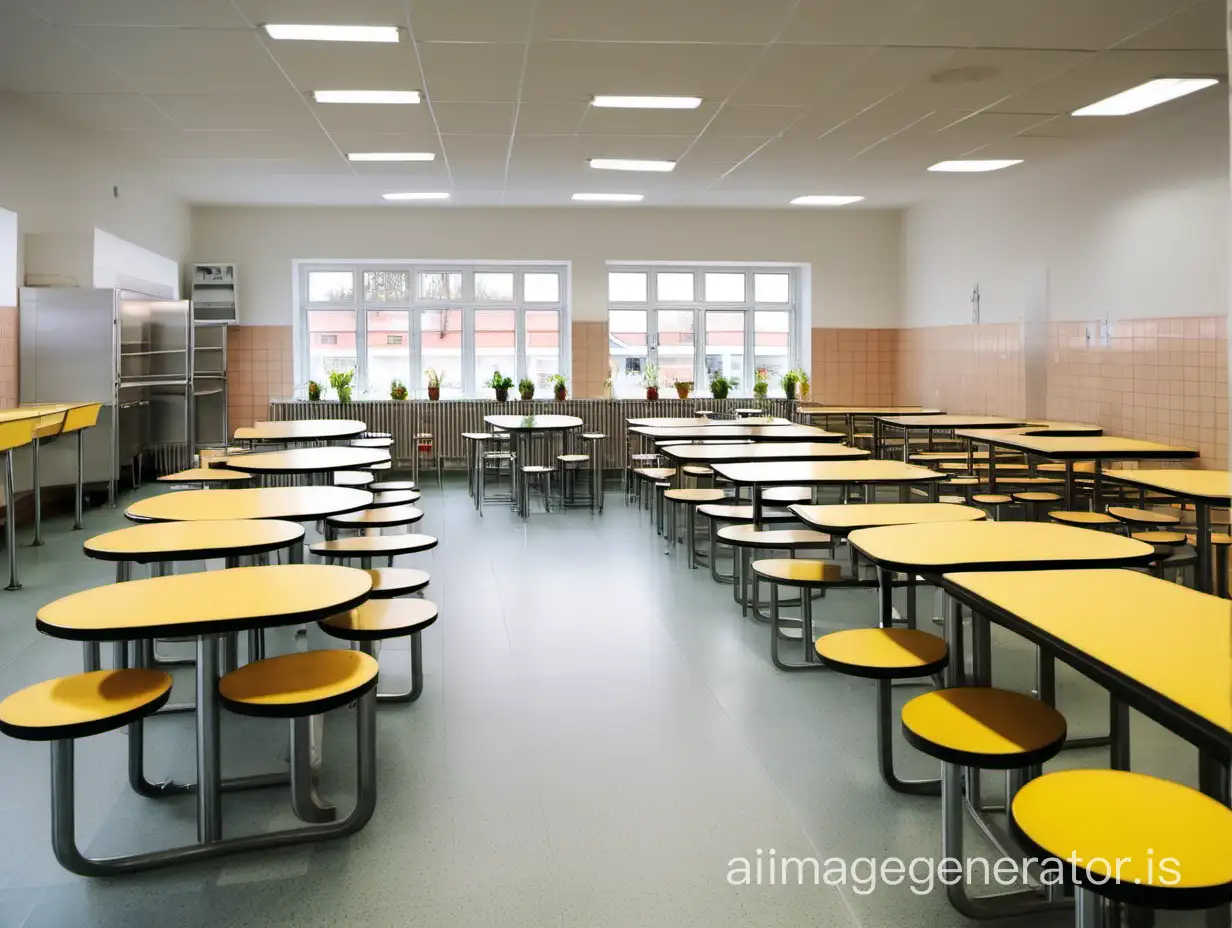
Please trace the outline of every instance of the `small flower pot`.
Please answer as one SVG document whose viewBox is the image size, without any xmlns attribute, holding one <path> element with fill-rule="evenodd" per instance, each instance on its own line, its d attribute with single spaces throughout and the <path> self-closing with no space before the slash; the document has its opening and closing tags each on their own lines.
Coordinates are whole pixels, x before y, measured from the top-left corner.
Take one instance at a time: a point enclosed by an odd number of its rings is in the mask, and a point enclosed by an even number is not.
<svg viewBox="0 0 1232 928">
<path fill-rule="evenodd" d="M 688 399 L 692 388 L 677 384 L 676 387 L 678 398 L 684 399 Z"/>
<path fill-rule="evenodd" d="M 659 392 L 658 387 L 647 387 L 646 392 L 646 399 L 649 401 L 657 401 L 659 398 Z"/>
<path fill-rule="evenodd" d="M 497 388 L 495 391 L 495 395 L 496 401 L 502 403 L 508 401 L 508 388 L 503 389 Z"/>
<path fill-rule="evenodd" d="M 429 386 L 427 391 L 428 393 L 428 399 L 431 401 L 439 401 L 440 397 L 440 386 Z"/>
<path fill-rule="evenodd" d="M 793 401 L 795 399 L 796 391 L 796 386 L 793 382 L 788 384 L 784 385 L 785 398 L 789 401 Z"/>
<path fill-rule="evenodd" d="M 564 388 L 556 388 L 554 391 L 554 397 L 556 402 L 560 403 L 565 401 L 567 397 L 567 390 Z"/>
<path fill-rule="evenodd" d="M 319 402 L 321 398 L 319 391 L 317 392 L 310 392 L 308 395 L 308 401 L 313 402 Z"/>
<path fill-rule="evenodd" d="M 520 399 L 523 401 L 529 401 L 533 400 L 534 396 L 534 390 L 526 391 L 520 393 Z"/>
<path fill-rule="evenodd" d="M 340 403 L 349 403 L 351 400 L 352 388 L 348 387 L 337 388 L 337 398 Z"/>
<path fill-rule="evenodd" d="M 717 400 L 725 400 L 728 396 L 728 390 L 724 388 L 712 388 L 712 397 Z"/>
</svg>

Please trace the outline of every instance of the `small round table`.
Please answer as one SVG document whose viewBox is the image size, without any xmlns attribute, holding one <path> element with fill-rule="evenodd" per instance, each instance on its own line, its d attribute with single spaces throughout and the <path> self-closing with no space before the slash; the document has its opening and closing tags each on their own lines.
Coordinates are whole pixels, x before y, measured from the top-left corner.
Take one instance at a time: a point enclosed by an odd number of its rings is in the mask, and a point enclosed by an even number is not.
<svg viewBox="0 0 1232 928">
<path fill-rule="evenodd" d="M 236 429 L 235 436 L 236 441 L 259 442 L 300 443 L 345 439 L 360 435 L 368 429 L 366 423 L 360 420 L 342 419 L 307 419 L 307 420 L 259 422 L 250 427 Z"/>
<path fill-rule="evenodd" d="M 563 432 L 582 427 L 584 423 L 581 418 L 563 415 L 490 415 L 485 417 L 485 423 L 494 428 L 512 433 L 515 441 L 514 492 L 515 504 L 523 518 L 527 518 L 529 508 L 522 499 L 523 495 L 519 492 L 522 480 L 521 467 L 529 462 L 531 436 L 537 433 L 546 433 Z"/>
<path fill-rule="evenodd" d="M 337 446 L 329 446 L 237 455 L 219 460 L 215 466 L 258 476 L 309 476 L 315 485 L 329 485 L 329 474 L 337 471 L 352 470 L 390 461 L 390 454 L 387 450 Z"/>
<path fill-rule="evenodd" d="M 201 855 L 200 845 L 212 845 L 222 840 L 221 777 L 219 752 L 220 704 L 217 689 L 219 671 L 218 636 L 225 633 L 314 622 L 358 606 L 369 597 L 373 581 L 366 571 L 341 566 L 295 564 L 181 574 L 107 585 L 71 594 L 40 608 L 36 621 L 38 630 L 52 637 L 85 642 L 115 641 L 119 666 L 127 665 L 127 641 L 189 635 L 196 636 L 196 712 L 198 845 L 161 853 L 190 857 Z"/>
<path fill-rule="evenodd" d="M 224 492 L 205 490 L 186 490 L 150 497 L 134 503 L 124 512 L 127 518 L 136 522 L 187 522 L 219 520 L 279 519 L 294 522 L 316 521 L 330 516 L 368 508 L 373 503 L 373 494 L 366 490 L 343 487 L 282 487 L 237 489 Z"/>
</svg>

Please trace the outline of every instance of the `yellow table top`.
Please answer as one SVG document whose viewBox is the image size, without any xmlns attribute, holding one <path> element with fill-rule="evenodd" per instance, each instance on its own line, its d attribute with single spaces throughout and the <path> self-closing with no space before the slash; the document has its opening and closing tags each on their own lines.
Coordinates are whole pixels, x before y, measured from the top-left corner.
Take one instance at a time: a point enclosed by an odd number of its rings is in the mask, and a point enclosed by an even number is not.
<svg viewBox="0 0 1232 928">
<path fill-rule="evenodd" d="M 814 416 L 835 415 L 872 415 L 876 416 L 889 415 L 939 415 L 944 412 L 940 409 L 912 406 L 814 406 L 798 408 L 797 412 L 802 415 Z"/>
<path fill-rule="evenodd" d="M 978 521 L 907 525 L 862 529 L 849 535 L 849 542 L 878 565 L 892 569 L 925 573 L 974 570 L 1012 570 L 1134 566 L 1147 563 L 1154 555 L 1153 546 L 1118 534 L 1053 523 Z"/>
<path fill-rule="evenodd" d="M 946 503 L 869 503 L 871 504 L 821 505 L 794 504 L 787 507 L 805 522 L 829 534 L 843 534 L 864 528 L 925 523 L 982 521 L 986 518 L 986 512 L 976 507 Z"/>
<path fill-rule="evenodd" d="M 284 547 L 304 537 L 304 528 L 297 523 L 274 520 L 212 520 L 188 522 L 153 522 L 120 529 L 95 536 L 82 545 L 87 556 L 105 560 L 126 561 L 148 561 L 191 560 L 262 553 Z"/>
<path fill-rule="evenodd" d="M 934 415 L 879 416 L 883 423 L 903 428 L 935 430 L 969 428 L 1010 428 L 1028 425 L 1028 419 L 980 415 L 942 414 Z"/>
<path fill-rule="evenodd" d="M 211 466 L 218 466 L 247 473 L 265 474 L 269 473 L 290 474 L 329 472 L 359 468 L 390 461 L 390 455 L 387 450 L 347 447 L 319 447 L 315 448 L 298 448 L 282 451 L 264 452 L 232 456 L 212 462 Z"/>
<path fill-rule="evenodd" d="M 1134 571 L 1081 569 L 1043 572 L 1035 571 L 945 574 L 946 584 L 991 605 L 1039 631 L 1058 647 L 1088 656 L 1098 667 L 1082 669 L 1103 682 L 1104 677 L 1142 689 L 1183 709 L 1223 732 L 1225 744 L 1232 745 L 1232 609 L 1227 600 Z"/>
<path fill-rule="evenodd" d="M 1137 459 L 1180 459 L 1197 457 L 1197 452 L 1193 449 L 1142 440 L 1112 436 L 1055 437 L 984 430 L 962 430 L 955 433 L 960 437 L 1005 448 L 1010 448 L 1053 459 L 1089 460 L 1110 459 L 1132 460 Z"/>
<path fill-rule="evenodd" d="M 156 478 L 160 482 L 203 482 L 214 483 L 241 483 L 252 479 L 251 475 L 216 467 L 198 467 L 180 471 Z"/>
<path fill-rule="evenodd" d="M 1116 470 L 1104 471 L 1104 477 L 1115 482 L 1157 490 L 1186 499 L 1225 505 L 1232 501 L 1232 472 L 1225 470 L 1177 469 L 1156 469 Z"/>
<path fill-rule="evenodd" d="M 283 487 L 234 489 L 225 491 L 213 490 L 186 490 L 166 493 L 135 502 L 125 512 L 126 517 L 134 521 L 188 521 L 254 519 L 281 519 L 298 522 L 320 519 L 331 515 L 359 510 L 371 505 L 374 495 L 366 490 L 344 487 L 321 486 L 317 487 Z"/>
<path fill-rule="evenodd" d="M 947 475 L 919 466 L 884 460 L 862 460 L 845 462 L 792 462 L 788 461 L 749 463 L 715 464 L 714 471 L 737 484 L 819 485 L 832 484 L 881 484 L 910 483 L 946 479 Z"/>
<path fill-rule="evenodd" d="M 847 437 L 841 433 L 827 431 L 816 427 L 793 424 L 771 425 L 748 424 L 749 420 L 742 422 L 727 422 L 716 424 L 696 424 L 679 427 L 659 427 L 639 426 L 631 427 L 629 432 L 658 440 L 715 441 L 733 439 L 764 442 L 769 441 L 808 442 L 828 441 L 837 442 Z"/>
<path fill-rule="evenodd" d="M 234 436 L 236 440 L 257 441 L 313 441 L 346 438 L 361 434 L 368 429 L 364 421 L 347 419 L 308 419 L 303 420 L 269 421 L 256 423 L 252 426 L 237 429 Z"/>
<path fill-rule="evenodd" d="M 299 564 L 263 567 L 250 567 L 174 575 L 105 585 L 66 596 L 39 609 L 36 626 L 50 636 L 75 640 L 121 640 L 162 636 L 209 634 L 252 628 L 312 622 L 351 608 L 367 599 L 373 582 L 366 571 L 342 566 Z"/>
<path fill-rule="evenodd" d="M 46 403 L 23 405 L 0 410 L 0 422 L 15 421 L 29 419 L 35 419 L 45 416 L 65 413 L 70 410 L 84 406 L 95 405 L 90 402 L 69 402 L 65 403 Z"/>
<path fill-rule="evenodd" d="M 790 443 L 702 444 L 673 445 L 660 449 L 664 455 L 683 462 L 735 462 L 795 460 L 858 459 L 869 457 L 871 452 L 836 443 L 802 442 Z"/>
</svg>

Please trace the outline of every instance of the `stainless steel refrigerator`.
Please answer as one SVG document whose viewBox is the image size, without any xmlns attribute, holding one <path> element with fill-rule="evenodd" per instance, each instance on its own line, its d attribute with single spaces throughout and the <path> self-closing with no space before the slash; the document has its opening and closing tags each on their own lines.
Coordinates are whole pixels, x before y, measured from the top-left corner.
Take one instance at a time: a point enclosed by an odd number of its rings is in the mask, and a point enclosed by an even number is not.
<svg viewBox="0 0 1232 928">
<path fill-rule="evenodd" d="M 85 433 L 85 483 L 107 483 L 110 501 L 114 503 L 117 483 L 127 473 L 135 486 L 147 475 L 158 475 L 187 467 L 195 451 L 193 387 L 194 375 L 194 332 L 189 301 L 176 301 L 128 290 L 64 288 L 22 288 L 20 295 L 20 402 L 90 401 L 103 403 L 98 425 Z M 52 442 L 42 451 L 42 486 L 66 484 L 75 481 L 76 460 L 70 443 Z"/>
</svg>

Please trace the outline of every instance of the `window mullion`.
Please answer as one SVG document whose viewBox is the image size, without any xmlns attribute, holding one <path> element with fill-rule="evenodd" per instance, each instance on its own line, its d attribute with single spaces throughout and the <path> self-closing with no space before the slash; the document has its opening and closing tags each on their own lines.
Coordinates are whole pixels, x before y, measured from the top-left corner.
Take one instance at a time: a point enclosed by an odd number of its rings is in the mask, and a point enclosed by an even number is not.
<svg viewBox="0 0 1232 928">
<path fill-rule="evenodd" d="M 367 361 L 367 307 L 359 305 L 356 311 L 355 339 L 356 345 L 356 382 L 357 392 L 362 394 L 371 391 L 371 386 L 368 382 Z"/>
</svg>

